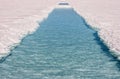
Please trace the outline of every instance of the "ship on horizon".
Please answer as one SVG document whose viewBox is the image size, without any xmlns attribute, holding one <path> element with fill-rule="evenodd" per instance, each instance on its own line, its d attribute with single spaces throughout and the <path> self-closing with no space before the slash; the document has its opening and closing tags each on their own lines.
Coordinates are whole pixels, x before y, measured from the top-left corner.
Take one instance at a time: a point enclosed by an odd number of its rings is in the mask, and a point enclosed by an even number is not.
<svg viewBox="0 0 120 79">
<path fill-rule="evenodd" d="M 61 2 L 57 5 L 69 5 L 69 3 L 65 2 Z"/>
</svg>

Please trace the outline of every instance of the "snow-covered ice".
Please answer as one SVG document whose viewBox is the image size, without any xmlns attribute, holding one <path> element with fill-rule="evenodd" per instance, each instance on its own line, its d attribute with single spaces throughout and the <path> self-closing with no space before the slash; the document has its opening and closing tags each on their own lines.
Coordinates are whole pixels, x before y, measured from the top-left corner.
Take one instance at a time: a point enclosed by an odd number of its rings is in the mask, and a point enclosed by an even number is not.
<svg viewBox="0 0 120 79">
<path fill-rule="evenodd" d="M 38 21 L 42 21 L 45 17 L 47 17 L 49 12 L 61 1 L 59 0 L 20 0 L 21 1 L 15 0 L 0 0 L 0 55 L 1 57 L 9 54 L 9 49 L 10 49 L 15 45 L 19 43 L 24 36 L 35 31 L 39 25 L 38 26 Z M 118 0 L 65 0 L 83 17 L 84 17 L 88 24 L 95 28 L 99 29 L 98 32 L 101 38 L 107 45 L 111 50 L 112 51 L 116 52 L 115 55 L 120 56 L 120 23 L 119 25 L 120 17 L 120 13 L 119 15 L 120 9 L 120 1 Z"/>
</svg>

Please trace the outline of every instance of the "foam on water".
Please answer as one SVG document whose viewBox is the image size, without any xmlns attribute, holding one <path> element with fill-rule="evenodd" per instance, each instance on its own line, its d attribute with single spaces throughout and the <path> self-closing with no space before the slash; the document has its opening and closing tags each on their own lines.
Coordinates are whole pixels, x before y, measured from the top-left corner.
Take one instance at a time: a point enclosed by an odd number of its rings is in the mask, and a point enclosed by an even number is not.
<svg viewBox="0 0 120 79">
<path fill-rule="evenodd" d="M 0 78 L 5 79 L 56 79 L 119 79 L 120 77 L 119 67 L 119 62 L 115 58 L 111 56 L 108 48 L 101 42 L 97 32 L 89 27 L 85 22 L 83 18 L 78 15 L 74 10 L 69 8 L 70 9 L 56 9 L 51 13 L 49 15 L 47 19 L 40 23 L 40 26 L 33 34 L 29 35 L 23 39 L 19 46 L 17 46 L 11 53 L 13 54 L 0 64 L 0 69 L 2 73 L 0 73 Z"/>
</svg>

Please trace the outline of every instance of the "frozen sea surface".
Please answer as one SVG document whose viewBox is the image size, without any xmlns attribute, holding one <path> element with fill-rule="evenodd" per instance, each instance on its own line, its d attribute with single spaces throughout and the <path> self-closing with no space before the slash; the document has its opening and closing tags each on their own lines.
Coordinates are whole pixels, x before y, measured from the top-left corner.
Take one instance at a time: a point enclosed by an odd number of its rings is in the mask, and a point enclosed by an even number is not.
<svg viewBox="0 0 120 79">
<path fill-rule="evenodd" d="M 29 35 L 23 39 L 20 45 L 16 47 L 13 51 L 11 51 L 12 55 L 8 57 L 5 61 L 1 61 L 0 66 L 0 78 L 3 79 L 118 79 L 120 78 L 119 63 L 116 59 L 111 56 L 109 50 L 100 40 L 97 34 L 97 32 L 90 28 L 89 27 L 85 22 L 83 18 L 78 15 L 73 9 L 56 9 L 51 13 L 50 13 L 47 19 L 40 23 L 40 26 L 34 34 Z"/>
</svg>

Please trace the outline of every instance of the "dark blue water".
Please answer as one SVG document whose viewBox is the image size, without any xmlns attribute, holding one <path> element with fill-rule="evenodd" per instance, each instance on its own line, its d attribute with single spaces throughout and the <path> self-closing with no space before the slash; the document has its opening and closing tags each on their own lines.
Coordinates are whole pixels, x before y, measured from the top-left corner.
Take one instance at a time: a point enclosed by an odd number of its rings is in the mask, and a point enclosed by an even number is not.
<svg viewBox="0 0 120 79">
<path fill-rule="evenodd" d="M 92 29 L 91 30 L 87 24 L 86 26 L 86 24 L 82 17 L 81 17 L 72 9 L 55 9 L 49 16 L 48 18 L 41 23 L 40 22 L 40 26 L 34 34 L 29 35 L 23 39 L 20 45 L 16 47 L 13 51 L 11 51 L 12 55 L 7 58 L 6 60 L 1 63 L 0 64 L 0 79 L 120 79 L 119 62 L 112 57 L 109 52 L 107 47 L 101 42 L 97 34 L 97 32 Z"/>
</svg>

